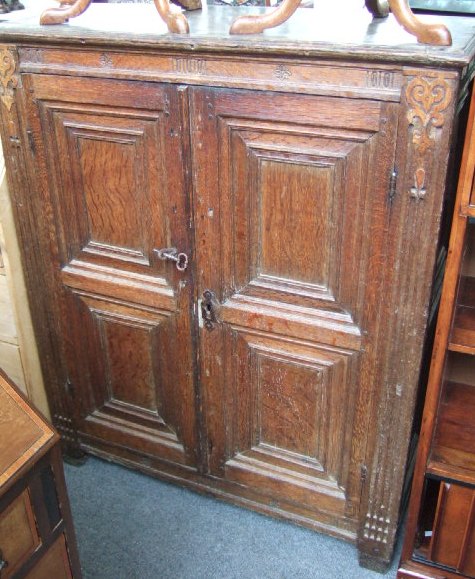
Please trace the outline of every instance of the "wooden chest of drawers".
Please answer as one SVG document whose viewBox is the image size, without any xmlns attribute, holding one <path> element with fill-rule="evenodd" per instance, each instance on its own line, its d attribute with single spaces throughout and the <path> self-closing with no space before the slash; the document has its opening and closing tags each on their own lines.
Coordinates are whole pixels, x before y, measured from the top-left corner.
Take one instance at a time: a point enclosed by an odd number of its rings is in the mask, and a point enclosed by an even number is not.
<svg viewBox="0 0 475 579">
<path fill-rule="evenodd" d="M 9 383 L 0 371 L 0 579 L 80 579 L 81 575 L 68 500 L 65 488 L 58 434 L 53 431 L 44 420 L 35 413 L 21 395 Z"/>
<path fill-rule="evenodd" d="M 425 336 L 434 312 L 430 299 L 437 264 L 443 264 L 440 236 L 446 185 L 456 147 L 456 129 L 472 75 L 473 25 L 469 19 L 448 19 L 455 45 L 447 49 L 419 46 L 391 20 L 377 24 L 348 15 L 352 27 L 340 33 L 335 15 L 327 21 L 303 10 L 281 28 L 253 38 L 230 38 L 226 30 L 237 11 L 215 7 L 190 15 L 191 36 L 163 35 L 153 6 L 94 5 L 70 26 L 39 27 L 36 20 L 2 25 L 2 130 L 9 180 L 54 423 L 70 452 L 90 452 L 246 506 L 357 542 L 364 563 L 383 567 L 392 557 Z M 108 33 L 97 22 L 110 22 Z"/>
</svg>

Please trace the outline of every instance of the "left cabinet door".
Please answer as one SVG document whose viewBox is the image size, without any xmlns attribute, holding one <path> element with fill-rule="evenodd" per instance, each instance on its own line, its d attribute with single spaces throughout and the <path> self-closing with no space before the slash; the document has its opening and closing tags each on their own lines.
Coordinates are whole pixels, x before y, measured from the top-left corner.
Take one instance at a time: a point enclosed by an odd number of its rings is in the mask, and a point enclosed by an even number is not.
<svg viewBox="0 0 475 579">
<path fill-rule="evenodd" d="M 173 248 L 191 257 L 189 206 L 186 164 L 187 152 L 187 132 L 183 129 L 186 113 L 186 90 L 157 84 L 49 75 L 25 75 L 22 80 L 26 114 L 25 139 L 29 139 L 32 170 L 30 200 L 37 212 L 30 239 L 40 239 L 36 278 L 44 280 L 43 319 L 47 320 L 50 343 L 43 346 L 43 354 L 55 357 L 55 351 L 62 353 L 48 364 L 56 382 L 51 400 L 56 424 L 65 437 L 72 435 L 82 446 L 129 455 L 156 458 L 190 466 L 197 464 L 191 320 L 192 296 L 192 262 L 181 272 L 172 259 L 160 259 L 156 249 Z"/>
</svg>

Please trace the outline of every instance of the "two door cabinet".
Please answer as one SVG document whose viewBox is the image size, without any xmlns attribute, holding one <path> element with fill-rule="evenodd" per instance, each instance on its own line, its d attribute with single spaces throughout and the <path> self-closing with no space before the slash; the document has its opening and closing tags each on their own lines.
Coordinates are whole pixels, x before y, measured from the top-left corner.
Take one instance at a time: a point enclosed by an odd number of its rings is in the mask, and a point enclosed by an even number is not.
<svg viewBox="0 0 475 579">
<path fill-rule="evenodd" d="M 443 255 L 439 241 L 447 177 L 454 157 L 456 128 L 469 83 L 471 27 L 466 19 L 453 19 L 454 48 L 421 47 L 411 42 L 398 50 L 384 43 L 384 35 L 368 34 L 362 44 L 317 43 L 305 35 L 306 14 L 295 20 L 296 29 L 263 39 L 233 39 L 224 31 L 233 9 L 215 7 L 190 15 L 191 37 L 133 32 L 104 32 L 89 24 L 95 13 L 112 15 L 117 6 L 91 6 L 87 21 L 51 28 L 17 20 L 1 28 L 2 130 L 9 182 L 52 414 L 68 453 L 89 452 L 245 506 L 358 543 L 362 563 L 382 569 L 389 561 L 394 546 L 425 336 L 431 317 L 432 280 Z M 122 4 L 131 21 L 148 8 Z M 372 26 L 392 29 L 393 20 Z"/>
</svg>

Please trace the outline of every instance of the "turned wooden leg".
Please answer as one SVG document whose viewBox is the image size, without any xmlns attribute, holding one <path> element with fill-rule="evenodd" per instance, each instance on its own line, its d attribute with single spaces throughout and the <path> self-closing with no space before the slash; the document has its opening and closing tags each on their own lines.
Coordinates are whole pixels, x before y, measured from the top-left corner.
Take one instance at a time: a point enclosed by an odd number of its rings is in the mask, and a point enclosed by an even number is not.
<svg viewBox="0 0 475 579">
<path fill-rule="evenodd" d="M 57 24 L 61 24 L 67 22 L 70 18 L 78 16 L 84 12 L 88 8 L 92 1 L 93 0 L 76 0 L 70 4 L 65 2 L 61 2 L 61 6 L 56 8 L 51 8 L 44 11 L 40 18 L 40 24 L 44 25 Z"/>
<path fill-rule="evenodd" d="M 445 25 L 441 24 L 427 24 L 422 22 L 415 16 L 410 7 L 407 0 L 389 0 L 389 4 L 390 8 L 397 20 L 403 27 L 408 32 L 416 36 L 418 42 L 426 44 L 448 46 L 452 44 L 451 34 Z"/>
<path fill-rule="evenodd" d="M 300 0 L 284 0 L 276 9 L 269 13 L 257 16 L 243 16 L 236 19 L 231 26 L 230 30 L 230 34 L 248 34 L 259 33 L 268 28 L 276 27 L 286 21 L 296 10 L 300 4 Z"/>
<path fill-rule="evenodd" d="M 189 34 L 189 26 L 187 18 L 181 12 L 178 8 L 171 5 L 168 0 L 154 0 L 155 5 L 161 17 L 166 24 L 170 32 L 174 33 L 185 34 Z"/>
</svg>

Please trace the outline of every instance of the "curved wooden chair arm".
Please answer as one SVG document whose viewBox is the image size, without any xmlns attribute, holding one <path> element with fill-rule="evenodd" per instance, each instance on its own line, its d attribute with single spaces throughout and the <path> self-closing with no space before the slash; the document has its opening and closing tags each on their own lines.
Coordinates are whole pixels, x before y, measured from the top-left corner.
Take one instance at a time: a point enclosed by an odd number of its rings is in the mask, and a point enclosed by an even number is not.
<svg viewBox="0 0 475 579">
<path fill-rule="evenodd" d="M 168 27 L 169 32 L 181 34 L 189 34 L 189 24 L 187 19 L 179 9 L 170 4 L 169 0 L 154 0 L 155 6 L 161 17 Z"/>
<path fill-rule="evenodd" d="M 430 24 L 424 23 L 417 18 L 412 11 L 407 0 L 389 0 L 389 4 L 390 8 L 397 20 L 406 31 L 414 35 L 420 43 L 435 45 L 449 46 L 453 43 L 450 32 L 446 26 L 442 24 Z"/>
<path fill-rule="evenodd" d="M 84 12 L 91 4 L 92 0 L 60 0 L 60 6 L 56 8 L 51 8 L 44 11 L 40 18 L 40 24 L 44 25 L 57 24 L 62 24 L 66 22 L 71 18 L 78 16 Z M 166 24 L 169 32 L 181 34 L 189 34 L 189 26 L 187 18 L 182 14 L 180 10 L 171 5 L 168 0 L 154 0 L 155 6 L 161 17 Z"/>
<path fill-rule="evenodd" d="M 66 1 L 61 0 L 61 4 L 60 7 L 50 8 L 44 11 L 41 15 L 40 20 L 40 24 L 44 25 L 57 24 L 62 24 L 66 22 L 71 18 L 78 16 L 84 12 L 88 8 L 92 1 L 93 0 L 77 0 L 73 1 L 65 0 Z"/>
<path fill-rule="evenodd" d="M 277 8 L 267 14 L 256 16 L 243 16 L 236 19 L 232 24 L 230 28 L 230 34 L 248 34 L 259 33 L 268 28 L 276 27 L 286 21 L 296 10 L 300 4 L 300 0 L 284 0 Z"/>
<path fill-rule="evenodd" d="M 376 17 L 384 17 L 388 15 L 390 8 L 397 20 L 405 30 L 414 35 L 420 43 L 435 45 L 452 45 L 451 33 L 444 24 L 430 24 L 424 23 L 415 16 L 410 7 L 407 0 L 365 0 L 366 7 Z M 277 26 L 286 21 L 295 11 L 300 4 L 300 0 L 284 0 L 281 5 L 271 12 L 263 15 L 253 16 L 243 16 L 236 19 L 231 26 L 230 34 L 247 34 L 260 33 L 265 29 Z"/>
</svg>

